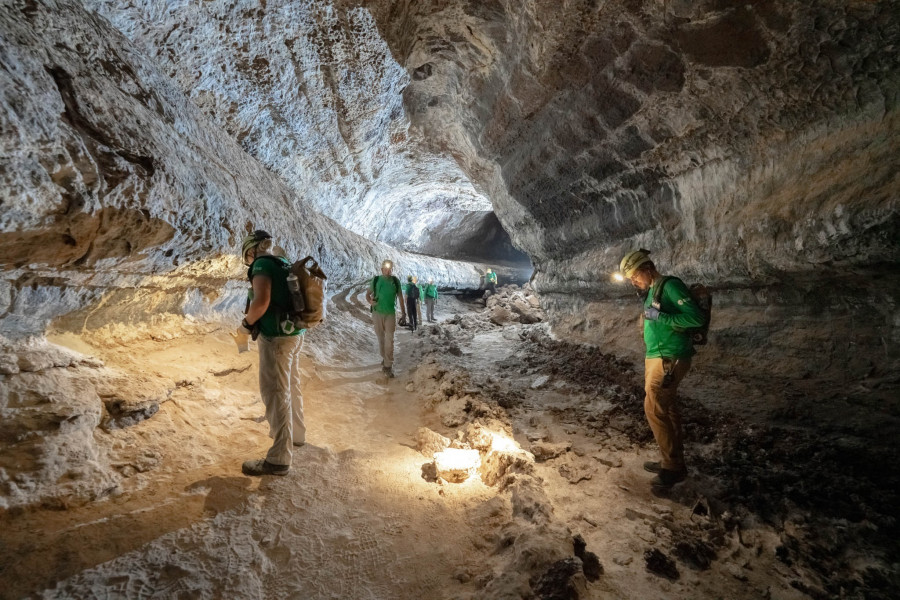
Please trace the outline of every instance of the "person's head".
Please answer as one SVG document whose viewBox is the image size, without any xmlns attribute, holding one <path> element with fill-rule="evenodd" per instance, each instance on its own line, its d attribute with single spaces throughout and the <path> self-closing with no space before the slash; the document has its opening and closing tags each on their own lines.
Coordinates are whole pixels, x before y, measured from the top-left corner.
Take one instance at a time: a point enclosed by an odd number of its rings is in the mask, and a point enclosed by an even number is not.
<svg viewBox="0 0 900 600">
<path fill-rule="evenodd" d="M 384 260 L 381 265 L 381 271 L 384 276 L 389 276 L 392 274 L 393 264 L 391 260 Z"/>
<path fill-rule="evenodd" d="M 261 230 L 257 230 L 244 237 L 242 245 L 242 260 L 246 265 L 250 265 L 256 257 L 270 253 L 272 246 L 272 237 L 268 232 Z"/>
<path fill-rule="evenodd" d="M 428 280 L 428 284 L 431 285 L 435 284 L 434 283 L 434 279 L 433 278 L 429 278 Z"/>
<path fill-rule="evenodd" d="M 492 269 L 490 268 L 489 267 L 486 271 L 487 274 L 491 274 L 492 273 Z"/>
<path fill-rule="evenodd" d="M 418 278 L 417 276 L 413 276 L 412 278 L 412 282 L 414 283 L 418 283 Z"/>
<path fill-rule="evenodd" d="M 407 277 L 407 281 L 410 283 L 412 283 L 414 278 L 412 277 L 414 276 L 410 275 Z"/>
<path fill-rule="evenodd" d="M 657 272 L 654 264 L 649 257 L 650 251 L 644 249 L 629 252 L 620 262 L 620 270 L 625 278 L 631 281 L 632 285 L 642 290 L 646 290 L 650 287 Z"/>
</svg>

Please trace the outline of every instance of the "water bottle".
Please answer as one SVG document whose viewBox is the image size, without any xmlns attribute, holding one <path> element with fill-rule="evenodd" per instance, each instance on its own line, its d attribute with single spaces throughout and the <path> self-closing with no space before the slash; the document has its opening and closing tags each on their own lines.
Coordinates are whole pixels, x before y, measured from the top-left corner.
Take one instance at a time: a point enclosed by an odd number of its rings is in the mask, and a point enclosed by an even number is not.
<svg viewBox="0 0 900 600">
<path fill-rule="evenodd" d="M 298 278 L 293 272 L 287 276 L 286 280 L 290 295 L 293 312 L 298 314 L 305 309 L 305 302 L 301 292 Z"/>
</svg>

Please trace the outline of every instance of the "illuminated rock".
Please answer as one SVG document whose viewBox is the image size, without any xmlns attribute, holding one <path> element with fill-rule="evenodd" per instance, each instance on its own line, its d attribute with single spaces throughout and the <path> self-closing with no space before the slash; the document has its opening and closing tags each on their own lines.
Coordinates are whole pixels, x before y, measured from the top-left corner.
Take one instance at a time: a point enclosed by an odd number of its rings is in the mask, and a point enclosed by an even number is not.
<svg viewBox="0 0 900 600">
<path fill-rule="evenodd" d="M 481 463 L 480 453 L 477 450 L 467 449 L 448 448 L 440 452 L 435 453 L 434 458 L 438 476 L 447 481 L 458 483 L 464 481 L 476 473 Z"/>
</svg>

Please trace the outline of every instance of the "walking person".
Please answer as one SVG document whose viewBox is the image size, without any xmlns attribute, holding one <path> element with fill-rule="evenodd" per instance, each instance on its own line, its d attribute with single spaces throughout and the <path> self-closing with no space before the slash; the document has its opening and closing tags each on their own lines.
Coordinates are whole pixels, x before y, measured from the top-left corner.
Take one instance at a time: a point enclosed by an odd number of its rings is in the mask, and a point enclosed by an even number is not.
<svg viewBox="0 0 900 600">
<path fill-rule="evenodd" d="M 408 316 L 410 331 L 415 332 L 418 326 L 420 295 L 420 288 L 411 274 L 407 279 L 406 292 L 406 312 Z"/>
<path fill-rule="evenodd" d="M 643 334 L 646 347 L 645 362 L 645 414 L 659 448 L 661 460 L 645 462 L 644 469 L 657 475 L 650 481 L 654 488 L 667 488 L 685 479 L 687 472 L 684 454 L 681 412 L 677 399 L 677 387 L 689 371 L 694 350 L 691 336 L 686 330 L 704 325 L 705 317 L 685 284 L 679 278 L 662 276 L 649 257 L 650 251 L 640 249 L 627 254 L 620 263 L 620 271 L 633 285 L 646 294 L 643 300 Z M 660 285 L 662 289 L 658 303 L 654 300 Z"/>
<path fill-rule="evenodd" d="M 490 268 L 488 268 L 485 274 L 485 289 L 490 290 L 492 294 L 496 294 L 497 274 Z"/>
<path fill-rule="evenodd" d="M 438 294 L 437 288 L 434 282 L 433 278 L 429 278 L 428 283 L 425 287 L 424 294 L 424 300 L 426 307 L 426 317 L 428 322 L 435 322 L 434 310 Z"/>
<path fill-rule="evenodd" d="M 398 299 L 403 317 L 407 316 L 400 280 L 392 274 L 393 264 L 391 260 L 384 260 L 381 266 L 381 276 L 376 275 L 368 287 L 366 293 L 366 298 L 372 310 L 373 323 L 379 346 L 379 350 L 382 360 L 382 372 L 388 377 L 394 377 L 393 369 L 394 355 L 394 335 L 396 327 L 396 303 Z"/>
<path fill-rule="evenodd" d="M 237 332 L 239 336 L 250 335 L 259 342 L 259 387 L 273 444 L 263 459 L 245 461 L 241 471 L 248 476 L 275 475 L 286 475 L 290 469 L 294 446 L 301 446 L 305 443 L 306 429 L 304 420 L 300 373 L 300 355 L 306 329 L 296 329 L 287 314 L 290 306 L 290 293 L 287 282 L 291 264 L 285 258 L 273 255 L 272 236 L 263 230 L 256 230 L 242 241 L 242 259 L 248 267 L 248 278 L 251 284 L 246 314 Z"/>
</svg>

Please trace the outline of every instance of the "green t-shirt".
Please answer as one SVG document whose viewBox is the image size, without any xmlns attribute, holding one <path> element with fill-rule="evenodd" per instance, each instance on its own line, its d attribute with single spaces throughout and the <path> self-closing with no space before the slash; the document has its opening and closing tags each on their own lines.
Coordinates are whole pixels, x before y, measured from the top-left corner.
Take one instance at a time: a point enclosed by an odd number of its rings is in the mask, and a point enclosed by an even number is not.
<svg viewBox="0 0 900 600">
<path fill-rule="evenodd" d="M 429 284 L 425 286 L 424 296 L 426 299 L 429 298 L 435 299 L 438 297 L 438 293 L 437 288 L 435 284 Z"/>
<path fill-rule="evenodd" d="M 377 302 L 373 307 L 373 312 L 386 315 L 391 315 L 395 314 L 395 304 L 397 292 L 403 289 L 399 280 L 396 276 L 387 277 L 379 274 L 369 285 L 369 289 L 373 294 Z"/>
<path fill-rule="evenodd" d="M 250 267 L 249 276 L 251 281 L 256 275 L 263 275 L 268 276 L 272 283 L 271 293 L 269 306 L 260 320 L 260 333 L 267 337 L 277 337 L 299 335 L 307 330 L 294 330 L 290 333 L 285 333 L 281 323 L 287 319 L 287 315 L 290 305 L 290 293 L 287 287 L 286 279 L 290 269 L 290 264 L 285 258 L 270 256 L 257 258 Z M 251 302 L 253 298 L 252 288 L 248 293 Z"/>
<path fill-rule="evenodd" d="M 644 339 L 646 346 L 646 358 L 686 358 L 694 355 L 693 344 L 690 335 L 681 330 L 702 326 L 706 318 L 693 299 L 687 287 L 680 279 L 672 277 L 665 284 L 660 301 L 660 309 L 661 313 L 655 322 L 644 318 Z M 663 280 L 660 279 L 652 285 L 644 302 L 644 309 L 651 307 L 656 286 Z"/>
<path fill-rule="evenodd" d="M 495 272 L 488 273 L 486 278 L 488 282 L 496 284 L 497 282 L 497 276 Z"/>
</svg>

